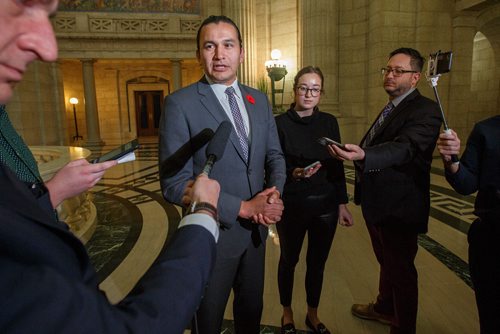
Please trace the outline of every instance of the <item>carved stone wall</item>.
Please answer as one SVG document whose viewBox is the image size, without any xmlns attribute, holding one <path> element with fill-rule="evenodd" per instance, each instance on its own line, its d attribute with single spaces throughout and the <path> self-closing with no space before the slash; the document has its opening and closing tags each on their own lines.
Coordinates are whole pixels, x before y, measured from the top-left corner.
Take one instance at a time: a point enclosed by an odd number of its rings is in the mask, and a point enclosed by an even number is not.
<svg viewBox="0 0 500 334">
<path fill-rule="evenodd" d="M 169 18 L 164 15 L 154 14 L 124 14 L 92 13 L 66 12 L 57 14 L 53 20 L 55 31 L 62 34 L 86 34 L 95 33 L 99 34 L 106 33 L 116 34 L 112 37 L 129 37 L 130 34 L 141 34 L 145 33 L 152 34 L 185 34 L 196 33 L 201 22 L 198 17 L 188 17 L 184 18 L 174 17 Z M 93 39 L 100 35 L 92 35 Z"/>
<path fill-rule="evenodd" d="M 166 58 L 194 58 L 196 47 L 195 40 L 197 31 L 201 22 L 201 18 L 197 16 L 175 16 L 171 17 L 159 14 L 115 13 L 60 12 L 53 18 L 53 23 L 58 39 L 61 58 L 93 58 L 122 59 L 147 58 L 151 59 Z"/>
<path fill-rule="evenodd" d="M 68 0 L 61 0 L 59 4 L 59 10 L 66 11 L 94 11 L 117 12 L 146 12 L 150 13 L 157 12 L 163 13 L 192 14 L 200 14 L 200 1 L 194 0 L 164 0 L 160 1 L 156 0 L 87 0 L 80 1 Z"/>
<path fill-rule="evenodd" d="M 31 65 L 8 108 L 13 122 L 29 144 L 64 144 L 72 134 L 73 117 L 70 106 L 65 104 L 69 95 L 78 93 L 82 84 L 75 79 L 82 76 L 65 62 L 78 63 L 80 59 L 95 59 L 95 72 L 100 125 L 103 140 L 119 141 L 134 134 L 129 131 L 125 113 L 128 93 L 123 87 L 122 78 L 154 72 L 162 73 L 162 78 L 174 82 L 172 61 L 176 61 L 176 80 L 184 86 L 197 80 L 202 72 L 196 61 L 196 32 L 205 16 L 224 14 L 224 6 L 231 6 L 230 12 L 250 20 L 240 28 L 245 28 L 244 35 L 252 37 L 255 48 L 249 46 L 247 56 L 253 63 L 243 69 L 251 84 L 256 79 L 268 79 L 263 65 L 272 49 L 279 48 L 289 65 L 286 80 L 284 105 L 290 103 L 293 98 L 291 87 L 293 77 L 303 62 L 315 62 L 326 71 L 327 91 L 326 97 L 334 97 L 333 103 L 338 103 L 338 113 L 343 140 L 357 142 L 385 102 L 387 97 L 381 86 L 380 67 L 386 65 L 388 52 L 400 46 L 414 47 L 426 55 L 440 49 L 454 51 L 452 72 L 439 80 L 439 91 L 450 125 L 465 137 L 477 120 L 498 112 L 500 104 L 499 84 L 500 80 L 500 3 L 490 0 L 422 0 L 416 1 L 370 0 L 356 0 L 317 1 L 319 6 L 326 6 L 332 19 L 318 8 L 311 8 L 307 17 L 302 14 L 298 7 L 309 4 L 309 0 L 292 1 L 284 0 L 252 0 L 238 1 L 199 0 L 200 14 L 144 12 L 60 11 L 53 20 L 59 44 L 62 72 L 58 64 L 52 65 L 37 63 Z M 423 77 L 419 87 L 423 94 L 433 98 L 432 91 Z M 474 38 L 479 31 L 484 35 L 485 41 L 474 43 Z M 326 25 L 332 25 L 324 42 Z M 119 2 L 102 0 L 101 5 Z M 328 56 L 333 52 L 338 54 L 337 58 Z M 331 101 L 325 99 L 325 108 Z M 317 14 L 322 19 L 315 22 Z"/>
<path fill-rule="evenodd" d="M 173 82 L 173 74 L 171 62 L 167 60 L 150 60 L 146 61 L 132 60 L 104 60 L 100 59 L 94 65 L 97 104 L 99 111 L 99 121 L 101 137 L 107 144 L 124 142 L 137 137 L 134 95 L 134 91 L 153 90 L 163 90 L 165 97 L 168 93 L 168 87 L 159 80 Z M 65 84 L 65 100 L 67 104 L 68 116 L 67 125 L 72 136 L 75 132 L 72 108 L 68 101 L 70 97 L 75 96 L 83 102 L 83 82 L 81 65 L 79 61 L 68 60 L 62 62 L 61 68 Z M 196 61 L 192 59 L 183 61 L 181 65 L 182 81 L 182 86 L 186 86 L 198 80 L 202 74 Z M 83 105 L 78 104 L 77 110 L 79 132 L 85 136 L 86 130 L 86 123 Z M 152 79 L 139 83 L 127 84 L 131 79 L 148 77 Z"/>
</svg>

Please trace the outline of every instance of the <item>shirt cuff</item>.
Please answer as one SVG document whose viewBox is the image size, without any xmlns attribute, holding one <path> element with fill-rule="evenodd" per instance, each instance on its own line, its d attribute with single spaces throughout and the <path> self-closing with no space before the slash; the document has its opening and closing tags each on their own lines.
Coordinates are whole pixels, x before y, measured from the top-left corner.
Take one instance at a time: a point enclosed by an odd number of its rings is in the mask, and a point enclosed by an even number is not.
<svg viewBox="0 0 500 334">
<path fill-rule="evenodd" d="M 365 159 L 361 160 L 359 160 L 353 161 L 353 163 L 360 171 L 364 172 L 365 167 L 366 151 L 365 152 Z"/>
<path fill-rule="evenodd" d="M 192 225 L 196 225 L 204 227 L 207 230 L 214 236 L 216 242 L 218 241 L 219 235 L 219 228 L 217 222 L 213 218 L 206 214 L 200 213 L 193 213 L 184 217 L 181 221 L 178 228 L 182 228 L 183 226 Z"/>
</svg>

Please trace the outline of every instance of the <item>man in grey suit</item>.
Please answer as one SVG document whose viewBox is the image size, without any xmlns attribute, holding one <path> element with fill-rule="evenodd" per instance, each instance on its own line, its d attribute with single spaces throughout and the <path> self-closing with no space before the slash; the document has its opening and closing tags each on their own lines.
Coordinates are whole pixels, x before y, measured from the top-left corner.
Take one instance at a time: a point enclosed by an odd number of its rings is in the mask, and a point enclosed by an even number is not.
<svg viewBox="0 0 500 334">
<path fill-rule="evenodd" d="M 233 126 L 224 154 L 213 167 L 210 177 L 220 182 L 221 190 L 218 210 L 221 227 L 220 239 L 218 243 L 216 264 L 204 297 L 193 323 L 193 333 L 220 333 L 225 307 L 232 287 L 234 292 L 233 312 L 236 333 L 258 333 L 263 303 L 265 241 L 268 233 L 267 226 L 280 220 L 283 206 L 280 196 L 286 177 L 284 160 L 280 145 L 272 112 L 266 96 L 258 91 L 238 83 L 236 73 L 244 58 L 241 36 L 238 28 L 232 20 L 224 16 L 210 16 L 200 26 L 197 37 L 197 57 L 204 70 L 205 75 L 201 80 L 166 97 L 164 110 L 160 124 L 160 167 L 182 145 L 205 128 L 217 129 L 221 122 L 230 121 Z M 201 172 L 206 161 L 205 149 L 197 151 L 180 172 L 174 176 L 161 178 L 162 193 L 168 201 L 185 206 L 189 205 L 189 198 L 183 196 L 196 175 Z"/>
</svg>

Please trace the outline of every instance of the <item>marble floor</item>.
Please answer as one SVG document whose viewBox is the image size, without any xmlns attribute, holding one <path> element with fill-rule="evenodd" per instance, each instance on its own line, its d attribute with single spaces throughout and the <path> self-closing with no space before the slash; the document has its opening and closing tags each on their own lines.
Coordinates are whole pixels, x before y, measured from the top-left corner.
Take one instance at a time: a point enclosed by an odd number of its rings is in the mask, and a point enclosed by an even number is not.
<svg viewBox="0 0 500 334">
<path fill-rule="evenodd" d="M 141 148 L 138 152 L 136 161 L 118 165 L 107 172 L 105 176 L 92 190 L 98 213 L 98 222 L 95 233 L 86 245 L 101 280 L 101 287 L 113 303 L 125 296 L 153 261 L 180 219 L 179 209 L 163 201 L 158 180 L 156 138 L 141 139 Z M 431 209 L 428 235 L 419 236 L 419 249 L 416 260 L 419 277 L 419 304 L 417 332 L 429 334 L 468 334 L 479 333 L 478 317 L 467 265 L 467 230 L 474 218 L 472 214 L 474 197 L 459 196 L 448 186 L 442 175 L 440 160 L 436 159 L 432 166 Z M 334 334 L 380 334 L 389 332 L 388 327 L 375 322 L 361 320 L 351 315 L 350 308 L 353 303 L 363 303 L 373 301 L 376 296 L 378 280 L 378 267 L 361 213 L 360 208 L 351 203 L 349 207 L 355 219 L 355 225 L 350 228 L 338 228 L 326 267 L 324 284 L 319 310 L 320 318 Z M 267 242 L 265 291 L 261 333 L 278 333 L 281 313 L 276 279 L 279 254 L 278 239 L 270 237 Z M 305 257 L 303 253 L 296 271 L 293 305 L 296 326 L 302 333 L 306 332 L 305 320 L 306 308 L 304 287 Z M 346 165 L 349 195 L 353 193 L 354 172 L 351 166 Z M 232 333 L 231 324 L 232 314 L 229 306 L 226 311 L 224 333 Z M 104 146 L 102 153 L 113 148 Z M 96 156 L 101 151 L 92 151 Z"/>
</svg>

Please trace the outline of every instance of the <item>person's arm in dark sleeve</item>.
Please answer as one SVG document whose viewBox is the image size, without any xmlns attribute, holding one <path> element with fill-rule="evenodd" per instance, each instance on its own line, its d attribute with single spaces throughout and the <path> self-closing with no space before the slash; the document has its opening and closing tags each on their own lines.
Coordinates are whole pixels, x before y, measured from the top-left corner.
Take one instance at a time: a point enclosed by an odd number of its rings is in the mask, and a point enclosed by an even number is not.
<svg viewBox="0 0 500 334">
<path fill-rule="evenodd" d="M 414 113 L 405 123 L 393 140 L 377 145 L 364 148 L 365 152 L 365 157 L 363 163 L 361 164 L 364 174 L 372 170 L 376 170 L 405 165 L 414 158 L 417 153 L 425 151 L 430 147 L 435 145 L 442 121 L 437 105 L 432 105 L 422 109 L 418 113 Z"/>
<path fill-rule="evenodd" d="M 479 177 L 482 152 L 484 147 L 483 143 L 484 139 L 479 128 L 475 126 L 468 139 L 466 147 L 462 156 L 456 172 L 452 173 L 449 168 L 445 168 L 445 176 L 450 185 L 459 193 L 463 195 L 468 195 L 473 193 L 479 189 Z"/>
</svg>

